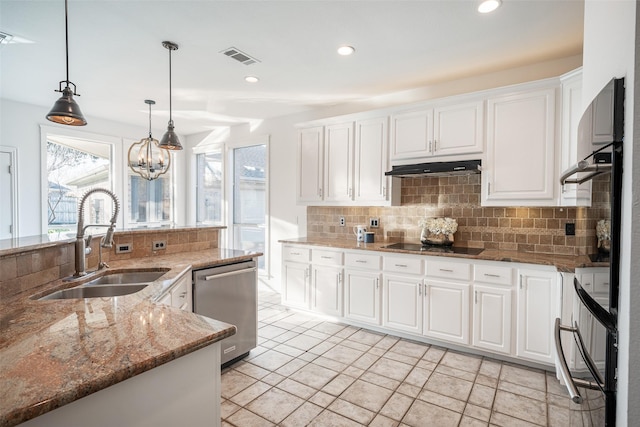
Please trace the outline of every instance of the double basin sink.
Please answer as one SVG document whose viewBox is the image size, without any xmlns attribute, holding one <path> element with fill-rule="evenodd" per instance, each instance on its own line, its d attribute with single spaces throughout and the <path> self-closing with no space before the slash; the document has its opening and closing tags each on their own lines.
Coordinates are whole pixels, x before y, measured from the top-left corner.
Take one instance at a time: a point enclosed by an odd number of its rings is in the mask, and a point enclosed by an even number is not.
<svg viewBox="0 0 640 427">
<path fill-rule="evenodd" d="M 101 297 L 114 297 L 132 294 L 140 291 L 159 278 L 166 273 L 170 269 L 165 269 L 157 271 L 139 270 L 133 270 L 108 272 L 97 278 L 76 287 L 60 290 L 39 298 L 41 300 L 68 299 L 96 298 Z"/>
</svg>

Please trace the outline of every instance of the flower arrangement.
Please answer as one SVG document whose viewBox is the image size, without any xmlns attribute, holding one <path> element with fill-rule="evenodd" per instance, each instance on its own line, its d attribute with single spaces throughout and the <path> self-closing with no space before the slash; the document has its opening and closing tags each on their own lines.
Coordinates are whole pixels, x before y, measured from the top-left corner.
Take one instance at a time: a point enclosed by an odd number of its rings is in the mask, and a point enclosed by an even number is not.
<svg viewBox="0 0 640 427">
<path fill-rule="evenodd" d="M 426 244 L 449 245 L 453 244 L 453 235 L 457 230 L 458 225 L 455 219 L 447 217 L 439 217 L 437 218 L 426 218 L 420 221 L 419 226 L 422 227 L 421 238 L 421 243 Z"/>
<path fill-rule="evenodd" d="M 596 235 L 598 239 L 598 243 L 597 248 L 599 252 L 604 253 L 609 253 L 611 245 L 611 224 L 610 220 L 599 220 L 596 225 Z"/>
</svg>

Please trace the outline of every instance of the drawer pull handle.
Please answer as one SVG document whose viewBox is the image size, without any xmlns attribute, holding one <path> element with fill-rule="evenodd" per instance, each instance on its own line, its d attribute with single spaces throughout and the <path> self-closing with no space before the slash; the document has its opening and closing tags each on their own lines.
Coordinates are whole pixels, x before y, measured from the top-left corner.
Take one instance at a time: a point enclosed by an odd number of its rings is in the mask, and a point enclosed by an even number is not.
<svg viewBox="0 0 640 427">
<path fill-rule="evenodd" d="M 187 294 L 187 291 L 183 291 L 179 296 L 181 298 L 185 298 Z"/>
<path fill-rule="evenodd" d="M 321 256 L 321 259 L 333 259 L 333 257 L 329 256 Z"/>
<path fill-rule="evenodd" d="M 498 278 L 502 276 L 495 274 L 484 273 L 484 276 L 489 277 L 491 277 Z"/>
<path fill-rule="evenodd" d="M 446 269 L 440 268 L 439 270 L 443 272 L 453 273 L 455 271 L 451 269 Z"/>
<path fill-rule="evenodd" d="M 356 263 L 365 263 L 366 265 L 367 261 L 365 260 L 355 260 Z"/>
<path fill-rule="evenodd" d="M 298 256 L 302 254 L 299 252 L 291 252 L 291 255 Z"/>
<path fill-rule="evenodd" d="M 403 264 L 395 264 L 396 267 L 407 268 L 408 266 L 409 265 Z"/>
</svg>

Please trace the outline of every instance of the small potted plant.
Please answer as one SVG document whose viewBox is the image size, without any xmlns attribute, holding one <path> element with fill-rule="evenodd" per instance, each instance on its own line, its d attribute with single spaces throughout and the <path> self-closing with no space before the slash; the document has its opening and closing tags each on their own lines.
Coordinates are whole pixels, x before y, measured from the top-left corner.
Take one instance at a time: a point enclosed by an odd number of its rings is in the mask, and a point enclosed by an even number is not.
<svg viewBox="0 0 640 427">
<path fill-rule="evenodd" d="M 598 239 L 598 247 L 597 245 L 598 252 L 606 254 L 610 253 L 611 241 L 611 224 L 610 220 L 603 219 L 598 221 L 596 225 L 596 235 Z"/>
<path fill-rule="evenodd" d="M 423 245 L 441 245 L 448 246 L 453 244 L 454 240 L 454 234 L 457 230 L 458 225 L 456 219 L 445 217 L 438 217 L 436 218 L 427 218 L 422 220 L 419 224 L 422 228 L 421 237 L 420 239 Z"/>
</svg>

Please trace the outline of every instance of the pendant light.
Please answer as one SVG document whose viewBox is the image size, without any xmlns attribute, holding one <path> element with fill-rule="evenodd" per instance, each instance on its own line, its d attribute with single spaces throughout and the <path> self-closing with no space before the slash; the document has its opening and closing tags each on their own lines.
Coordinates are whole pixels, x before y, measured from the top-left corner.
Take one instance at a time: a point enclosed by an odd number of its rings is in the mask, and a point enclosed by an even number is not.
<svg viewBox="0 0 640 427">
<path fill-rule="evenodd" d="M 68 42 L 68 0 L 65 0 L 65 39 L 66 61 L 66 80 L 59 82 L 59 89 L 55 92 L 61 92 L 62 96 L 58 99 L 46 117 L 48 120 L 65 125 L 78 126 L 85 126 L 87 122 L 82 113 L 79 106 L 73 98 L 73 95 L 81 96 L 76 93 L 76 88 L 75 84 L 69 81 L 69 65 Z M 62 83 L 67 83 L 63 90 Z M 69 87 L 73 85 L 73 90 Z"/>
<path fill-rule="evenodd" d="M 131 170 L 145 179 L 150 181 L 156 179 L 161 175 L 168 171 L 171 161 L 171 156 L 168 150 L 160 147 L 158 141 L 152 137 L 151 124 L 151 106 L 156 102 L 152 100 L 145 100 L 144 102 L 149 105 L 149 136 L 131 145 L 128 151 L 128 163 Z"/>
<path fill-rule="evenodd" d="M 178 45 L 169 41 L 163 41 L 162 44 L 165 48 L 169 50 L 169 101 L 170 111 L 169 109 L 170 116 L 168 124 L 168 129 L 161 139 L 159 146 L 169 150 L 182 150 L 183 148 L 179 140 L 178 136 L 174 131 L 174 123 L 172 119 L 172 112 L 171 69 L 171 52 L 178 49 Z"/>
</svg>

